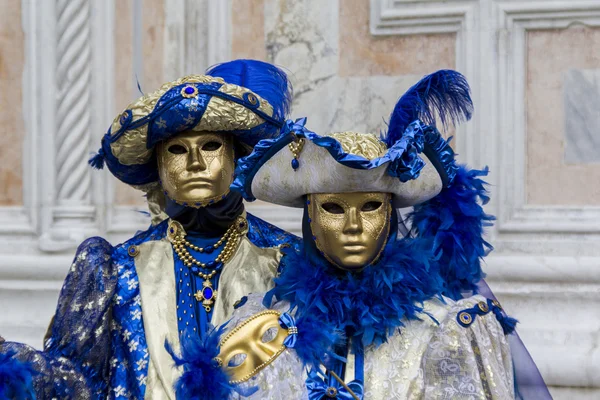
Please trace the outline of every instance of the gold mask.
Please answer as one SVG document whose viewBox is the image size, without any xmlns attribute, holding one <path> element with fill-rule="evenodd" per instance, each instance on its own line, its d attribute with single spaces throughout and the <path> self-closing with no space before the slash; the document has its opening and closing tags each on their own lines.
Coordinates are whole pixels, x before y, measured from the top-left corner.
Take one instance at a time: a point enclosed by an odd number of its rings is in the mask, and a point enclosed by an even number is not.
<svg viewBox="0 0 600 400">
<path fill-rule="evenodd" d="M 288 335 L 288 330 L 281 327 L 279 323 L 280 312 L 273 310 L 267 310 L 254 315 L 239 325 L 220 341 L 220 352 L 216 360 L 230 377 L 230 383 L 235 384 L 243 382 L 249 379 L 273 361 L 287 348 L 283 343 Z"/>
<path fill-rule="evenodd" d="M 340 268 L 347 270 L 359 270 L 377 260 L 387 241 L 390 227 L 391 205 L 390 201 L 391 195 L 387 193 L 340 193 L 336 194 L 308 194 L 308 211 L 311 229 L 314 236 L 317 248 L 322 252 L 327 260 Z"/>
<path fill-rule="evenodd" d="M 219 200 L 229 192 L 229 187 L 232 182 L 235 165 L 233 140 L 230 135 L 211 132 L 202 132 L 186 131 L 157 145 L 157 155 L 159 174 L 162 186 L 168 196 L 173 200 L 181 204 L 194 207 L 201 207 Z"/>
</svg>

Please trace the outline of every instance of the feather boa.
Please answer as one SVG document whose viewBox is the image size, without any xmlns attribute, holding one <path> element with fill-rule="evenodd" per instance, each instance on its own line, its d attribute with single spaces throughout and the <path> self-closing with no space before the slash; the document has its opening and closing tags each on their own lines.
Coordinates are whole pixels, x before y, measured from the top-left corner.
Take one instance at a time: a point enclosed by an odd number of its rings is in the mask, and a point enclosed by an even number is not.
<svg viewBox="0 0 600 400">
<path fill-rule="evenodd" d="M 15 358 L 16 351 L 0 352 L 0 399 L 35 399 L 36 397 L 33 391 L 33 386 L 32 377 L 37 373 L 30 362 L 22 362 Z"/>
<path fill-rule="evenodd" d="M 365 346 L 373 344 L 378 345 L 386 341 L 396 328 L 403 326 L 403 319 L 417 319 L 423 302 L 437 295 L 441 290 L 442 282 L 437 272 L 429 263 L 431 243 L 424 240 L 406 239 L 388 243 L 379 261 L 360 272 L 354 273 L 340 270 L 327 264 L 323 261 L 313 262 L 297 252 L 288 250 L 282 261 L 282 274 L 275 280 L 276 286 L 265 295 L 264 302 L 266 306 L 270 305 L 274 297 L 278 300 L 287 300 L 292 308 L 297 308 L 296 319 L 308 315 L 321 323 L 319 329 L 330 325 L 341 331 L 351 332 L 356 336 L 362 335 L 362 341 Z"/>
<path fill-rule="evenodd" d="M 469 170 L 464 166 L 459 166 L 452 186 L 443 190 L 438 196 L 422 204 L 415 206 L 413 212 L 407 217 L 411 222 L 413 233 L 418 237 L 433 240 L 433 252 L 444 282 L 443 294 L 455 300 L 462 298 L 462 292 L 472 291 L 477 294 L 477 282 L 484 277 L 479 260 L 492 250 L 492 246 L 483 239 L 484 228 L 491 225 L 494 217 L 485 213 L 480 203 L 486 204 L 489 200 L 485 187 L 486 183 L 478 177 L 487 176 L 488 170 Z"/>
</svg>

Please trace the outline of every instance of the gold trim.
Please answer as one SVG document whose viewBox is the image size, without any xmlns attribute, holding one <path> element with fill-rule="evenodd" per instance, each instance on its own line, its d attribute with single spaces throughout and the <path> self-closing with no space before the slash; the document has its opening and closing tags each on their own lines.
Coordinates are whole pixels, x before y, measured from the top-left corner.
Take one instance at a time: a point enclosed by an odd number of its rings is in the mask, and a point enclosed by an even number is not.
<svg viewBox="0 0 600 400">
<path fill-rule="evenodd" d="M 470 325 L 473 321 L 473 317 L 467 312 L 464 311 L 459 313 L 459 318 L 462 323 L 466 325 Z"/>
<path fill-rule="evenodd" d="M 486 313 L 489 312 L 489 308 L 487 303 L 482 301 L 478 303 L 478 307 L 481 311 Z"/>
<path fill-rule="evenodd" d="M 140 252 L 139 247 L 135 245 L 131 245 L 130 247 L 129 245 L 128 252 L 127 250 L 129 256 L 134 257 L 136 257 Z"/>
<path fill-rule="evenodd" d="M 247 100 L 250 104 L 254 106 L 258 104 L 259 103 L 257 98 L 253 93 L 249 93 L 245 96 L 247 96 Z"/>
<path fill-rule="evenodd" d="M 288 146 L 292 154 L 294 159 L 298 160 L 301 152 L 304 147 L 305 142 L 305 138 L 299 138 L 297 137 L 294 141 L 288 144 Z"/>
<path fill-rule="evenodd" d="M 182 88 L 180 92 L 183 97 L 186 98 L 195 98 L 198 94 L 198 90 L 196 86 L 188 84 Z M 186 91 L 187 88 L 192 88 L 193 90 L 193 92 L 189 94 Z"/>
</svg>

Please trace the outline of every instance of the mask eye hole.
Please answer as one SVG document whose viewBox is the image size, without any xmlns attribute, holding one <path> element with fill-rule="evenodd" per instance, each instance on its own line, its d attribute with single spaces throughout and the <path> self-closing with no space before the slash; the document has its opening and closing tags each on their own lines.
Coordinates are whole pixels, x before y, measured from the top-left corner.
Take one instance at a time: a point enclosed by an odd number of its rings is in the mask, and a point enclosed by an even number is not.
<svg viewBox="0 0 600 400">
<path fill-rule="evenodd" d="M 326 202 L 328 203 L 324 203 L 321 205 L 322 209 L 329 213 L 334 214 L 344 214 L 344 210 L 343 207 L 336 203 L 332 202 Z"/>
<path fill-rule="evenodd" d="M 239 353 L 230 358 L 230 359 L 227 365 L 228 368 L 233 368 L 238 367 L 243 364 L 247 357 L 247 354 L 243 353 Z"/>
<path fill-rule="evenodd" d="M 222 145 L 222 143 L 217 141 L 211 141 L 206 143 L 202 146 L 202 150 L 205 151 L 215 151 L 219 149 Z"/>
<path fill-rule="evenodd" d="M 178 144 L 173 144 L 168 147 L 168 151 L 173 154 L 182 154 L 187 153 L 187 149 L 183 146 Z"/>
<path fill-rule="evenodd" d="M 382 206 L 382 202 L 376 201 L 369 201 L 362 206 L 361 211 L 365 212 L 374 211 L 378 209 Z"/>
<path fill-rule="evenodd" d="M 271 327 L 264 333 L 261 339 L 263 343 L 268 343 L 274 340 L 278 333 L 279 329 L 276 327 Z"/>
</svg>

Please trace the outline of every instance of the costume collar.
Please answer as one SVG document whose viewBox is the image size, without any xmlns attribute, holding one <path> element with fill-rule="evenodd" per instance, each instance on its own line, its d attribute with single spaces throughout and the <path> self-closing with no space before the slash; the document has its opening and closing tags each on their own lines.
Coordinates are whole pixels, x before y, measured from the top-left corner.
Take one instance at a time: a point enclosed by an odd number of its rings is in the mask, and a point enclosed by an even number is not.
<svg viewBox="0 0 600 400">
<path fill-rule="evenodd" d="M 431 243 L 424 240 L 404 239 L 388 243 L 379 261 L 360 272 L 354 273 L 339 270 L 332 266 L 322 257 L 317 255 L 307 256 L 306 251 L 297 252 L 287 249 L 281 263 L 281 275 L 275 279 L 276 286 L 266 294 L 264 301 L 266 306 L 270 306 L 273 297 L 290 302 L 291 308 L 297 308 L 296 317 L 308 315 L 342 331 L 350 332 L 355 336 L 362 336 L 363 345 L 378 345 L 386 341 L 396 328 L 402 327 L 404 319 L 418 319 L 418 314 L 423 311 L 421 303 L 441 293 L 442 280 L 434 266 L 429 264 Z"/>
</svg>

